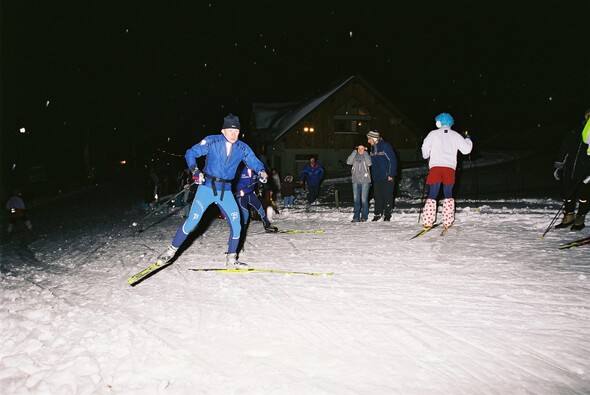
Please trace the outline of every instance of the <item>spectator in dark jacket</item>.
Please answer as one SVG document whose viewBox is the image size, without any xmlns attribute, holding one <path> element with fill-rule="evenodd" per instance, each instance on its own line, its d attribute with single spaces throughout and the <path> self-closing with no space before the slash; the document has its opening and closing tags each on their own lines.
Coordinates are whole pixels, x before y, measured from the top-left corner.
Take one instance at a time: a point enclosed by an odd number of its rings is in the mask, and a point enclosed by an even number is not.
<svg viewBox="0 0 590 395">
<path fill-rule="evenodd" d="M 294 180 L 292 175 L 288 174 L 285 178 L 283 183 L 281 185 L 281 194 L 283 198 L 285 209 L 293 206 L 295 199 L 295 191 L 294 193 L 295 185 Z"/>
<path fill-rule="evenodd" d="M 391 145 L 383 139 L 377 131 L 370 131 L 367 135 L 368 143 L 372 146 L 370 154 L 372 161 L 371 171 L 372 175 L 374 192 L 375 206 L 373 221 L 378 221 L 383 217 L 384 221 L 390 221 L 393 203 L 393 194 L 395 179 L 397 172 L 397 158 Z"/>
</svg>

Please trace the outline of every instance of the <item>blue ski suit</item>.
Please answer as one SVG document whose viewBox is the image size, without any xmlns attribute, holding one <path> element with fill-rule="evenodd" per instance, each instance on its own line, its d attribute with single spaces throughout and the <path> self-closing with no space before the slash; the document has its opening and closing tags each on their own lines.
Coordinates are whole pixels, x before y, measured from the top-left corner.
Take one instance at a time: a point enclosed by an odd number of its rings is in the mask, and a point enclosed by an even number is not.
<svg viewBox="0 0 590 395">
<path fill-rule="evenodd" d="M 206 136 L 203 140 L 186 151 L 185 158 L 189 169 L 194 170 L 197 166 L 196 159 L 206 155 L 206 161 L 204 169 L 205 183 L 199 186 L 191 207 L 189 216 L 182 226 L 180 226 L 172 241 L 172 246 L 178 248 L 198 225 L 206 209 L 213 203 L 217 204 L 225 217 L 230 227 L 230 235 L 228 243 L 228 253 L 235 253 L 238 247 L 241 231 L 240 216 L 238 206 L 231 191 L 232 181 L 235 177 L 238 166 L 242 161 L 257 173 L 265 167 L 247 144 L 239 140 L 232 144 L 222 134 Z"/>
<path fill-rule="evenodd" d="M 243 166 L 238 176 L 235 188 L 236 189 L 235 193 L 242 215 L 242 224 L 247 224 L 249 217 L 249 207 L 250 205 L 257 211 L 261 218 L 265 227 L 270 225 L 264 209 L 260 201 L 256 195 L 256 189 L 258 182 L 258 174 L 246 166 Z"/>
</svg>

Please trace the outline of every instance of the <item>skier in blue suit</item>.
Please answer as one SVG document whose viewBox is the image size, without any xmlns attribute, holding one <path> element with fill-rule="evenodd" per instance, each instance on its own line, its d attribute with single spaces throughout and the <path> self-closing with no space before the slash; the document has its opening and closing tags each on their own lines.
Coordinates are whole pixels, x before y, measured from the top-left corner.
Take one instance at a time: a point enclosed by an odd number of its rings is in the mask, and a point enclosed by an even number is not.
<svg viewBox="0 0 590 395">
<path fill-rule="evenodd" d="M 272 233 L 279 231 L 276 227 L 272 226 L 259 199 L 256 194 L 257 187 L 259 183 L 259 179 L 258 174 L 245 165 L 242 165 L 238 175 L 235 187 L 235 193 L 242 215 L 242 226 L 244 230 L 247 227 L 249 218 L 249 206 L 251 206 L 257 211 L 260 216 L 266 231 Z"/>
<path fill-rule="evenodd" d="M 221 134 L 207 136 L 199 143 L 186 151 L 185 158 L 189 169 L 193 175 L 193 179 L 200 185 L 194 198 L 188 218 L 178 230 L 167 250 L 159 256 L 156 262 L 162 264 L 172 259 L 181 245 L 198 225 L 206 209 L 213 203 L 217 204 L 227 220 L 230 227 L 230 234 L 226 262 L 227 268 L 247 268 L 246 263 L 239 262 L 237 252 L 241 231 L 240 215 L 237 203 L 231 191 L 232 181 L 235 177 L 238 165 L 243 162 L 257 173 L 261 183 L 267 182 L 268 177 L 262 163 L 247 144 L 239 140 L 240 122 L 237 116 L 230 114 L 224 118 Z M 206 161 L 203 173 L 197 166 L 196 159 L 206 155 Z"/>
</svg>

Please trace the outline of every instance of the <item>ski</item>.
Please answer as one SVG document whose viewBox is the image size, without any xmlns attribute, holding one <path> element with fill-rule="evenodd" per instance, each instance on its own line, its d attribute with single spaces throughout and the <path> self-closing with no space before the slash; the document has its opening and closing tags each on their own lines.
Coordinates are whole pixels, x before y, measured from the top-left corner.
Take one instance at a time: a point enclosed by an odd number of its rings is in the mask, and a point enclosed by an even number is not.
<svg viewBox="0 0 590 395">
<path fill-rule="evenodd" d="M 321 272 L 299 271 L 292 271 L 276 269 L 249 268 L 245 269 L 238 269 L 216 268 L 190 268 L 191 271 L 206 272 L 236 273 L 244 274 L 247 273 L 272 273 L 277 274 L 298 275 L 321 276 L 326 276 L 331 275 L 335 272 Z"/>
<path fill-rule="evenodd" d="M 584 238 L 572 241 L 566 243 L 560 244 L 559 249 L 567 249 L 575 247 L 582 246 L 588 244 L 590 244 L 590 236 Z"/>
<path fill-rule="evenodd" d="M 439 223 L 435 224 L 431 227 L 427 228 L 425 228 L 412 237 L 411 237 L 410 241 L 411 240 L 423 235 L 433 229 L 440 225 L 441 224 L 437 224 Z"/>
<path fill-rule="evenodd" d="M 305 233 L 314 234 L 318 234 L 325 233 L 325 229 L 313 229 L 309 230 L 297 229 L 283 230 L 285 229 L 280 229 L 279 228 L 278 233 L 291 234 L 301 234 Z"/>
<path fill-rule="evenodd" d="M 166 263 L 160 264 L 156 263 L 150 266 L 133 276 L 128 278 L 127 282 L 132 286 L 137 284 L 153 274 L 163 268 L 171 264 L 171 261 Z"/>
</svg>

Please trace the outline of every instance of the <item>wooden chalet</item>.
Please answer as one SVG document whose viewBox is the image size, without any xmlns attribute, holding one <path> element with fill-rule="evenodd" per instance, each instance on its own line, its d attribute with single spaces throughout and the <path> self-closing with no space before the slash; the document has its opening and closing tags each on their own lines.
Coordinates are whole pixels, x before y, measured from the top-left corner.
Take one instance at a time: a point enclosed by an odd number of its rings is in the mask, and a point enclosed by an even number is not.
<svg viewBox="0 0 590 395">
<path fill-rule="evenodd" d="M 318 96 L 303 102 L 275 103 L 254 103 L 251 129 L 253 134 L 249 140 L 259 155 L 264 155 L 268 166 L 277 169 L 283 179 L 287 173 L 297 177 L 311 155 L 315 156 L 324 166 L 327 173 L 350 169 L 345 160 L 359 142 L 367 146 L 366 134 L 371 130 L 378 130 L 383 138 L 391 143 L 400 161 L 413 161 L 418 160 L 420 131 L 386 98 L 363 78 L 359 76 L 350 76 Z"/>
</svg>

